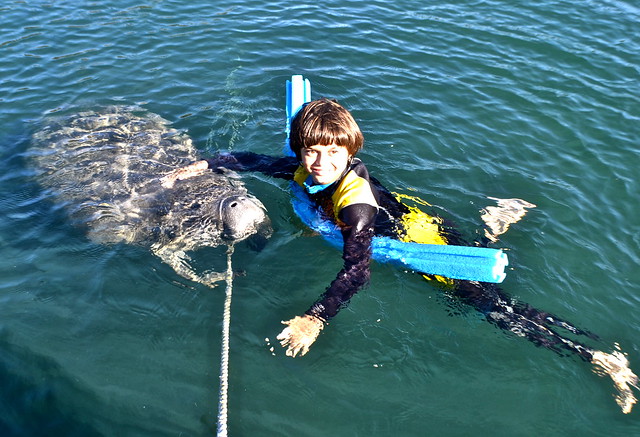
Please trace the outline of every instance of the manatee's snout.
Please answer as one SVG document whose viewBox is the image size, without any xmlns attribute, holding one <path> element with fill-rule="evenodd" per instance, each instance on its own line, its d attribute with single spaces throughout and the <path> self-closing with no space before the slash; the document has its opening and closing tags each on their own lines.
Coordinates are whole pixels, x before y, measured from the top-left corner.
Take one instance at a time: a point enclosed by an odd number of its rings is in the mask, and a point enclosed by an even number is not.
<svg viewBox="0 0 640 437">
<path fill-rule="evenodd" d="M 266 213 L 266 209 L 262 203 L 256 198 L 252 196 L 242 195 L 236 195 L 225 198 L 220 205 L 220 210 L 223 226 L 223 238 L 237 241 L 242 240 L 254 234 L 258 233 L 265 237 L 269 237 L 272 231 L 270 221 Z"/>
</svg>

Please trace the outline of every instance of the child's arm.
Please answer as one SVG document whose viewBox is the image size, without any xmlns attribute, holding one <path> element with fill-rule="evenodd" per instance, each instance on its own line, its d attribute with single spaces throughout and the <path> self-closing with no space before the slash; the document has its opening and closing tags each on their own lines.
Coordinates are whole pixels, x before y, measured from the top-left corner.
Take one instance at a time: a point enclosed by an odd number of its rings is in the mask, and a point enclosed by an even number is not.
<svg viewBox="0 0 640 437">
<path fill-rule="evenodd" d="M 208 169 L 224 168 L 237 171 L 258 171 L 273 177 L 291 180 L 298 164 L 295 158 L 291 157 L 275 157 L 247 152 L 236 152 L 232 153 L 220 153 L 209 159 L 198 161 L 194 163 L 176 170 L 166 175 L 161 180 L 162 185 L 166 188 L 171 188 L 177 180 L 181 180 L 196 176 L 202 173 Z"/>
<path fill-rule="evenodd" d="M 187 166 L 175 170 L 161 178 L 161 183 L 163 187 L 168 188 L 172 188 L 177 180 L 181 180 L 196 176 L 202 173 L 209 168 L 209 163 L 205 160 L 201 160 L 203 161 L 198 161 Z"/>
<path fill-rule="evenodd" d="M 371 243 L 374 233 L 373 228 L 377 211 L 373 206 L 364 204 L 356 204 L 345 207 L 341 213 L 341 218 L 350 215 L 341 231 L 344 243 L 342 257 L 344 261 L 343 267 L 334 280 L 318 300 L 305 313 L 327 321 L 337 315 L 340 309 L 346 306 L 353 295 L 368 283 L 370 278 Z"/>
<path fill-rule="evenodd" d="M 345 225 L 342 230 L 344 242 L 343 256 L 344 266 L 322 296 L 311 307 L 305 314 L 283 322 L 287 327 L 277 337 L 283 347 L 287 347 L 286 355 L 294 357 L 299 353 L 301 356 L 307 353 L 311 344 L 315 341 L 326 322 L 337 314 L 340 309 L 347 305 L 352 296 L 369 282 L 370 274 L 369 266 L 371 257 L 371 241 L 374 234 L 373 228 L 378 209 L 369 204 L 354 204 L 346 207 L 340 213 L 340 218 Z"/>
<path fill-rule="evenodd" d="M 295 157 L 277 157 L 249 152 L 232 152 L 230 153 L 221 153 L 208 160 L 209 168 L 215 169 L 221 167 L 237 171 L 252 171 L 260 172 L 269 176 L 283 179 L 292 180 L 293 175 L 299 164 Z"/>
</svg>

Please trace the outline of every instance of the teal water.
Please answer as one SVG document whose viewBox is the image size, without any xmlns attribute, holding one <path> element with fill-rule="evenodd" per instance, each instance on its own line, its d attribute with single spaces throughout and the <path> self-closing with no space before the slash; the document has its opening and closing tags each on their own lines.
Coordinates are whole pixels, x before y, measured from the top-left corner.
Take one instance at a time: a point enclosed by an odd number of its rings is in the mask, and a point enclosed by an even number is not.
<svg viewBox="0 0 640 437">
<path fill-rule="evenodd" d="M 143 248 L 97 246 L 69 224 L 64 213 L 34 181 L 24 158 L 35 123 L 44 115 L 113 103 L 140 105 L 187 131 L 204 155 L 220 149 L 279 153 L 283 142 L 284 82 L 291 74 L 302 73 L 312 81 L 314 97 L 335 97 L 352 110 L 366 136 L 363 158 L 372 172 L 394 191 L 423 197 L 471 238 L 481 231 L 480 209 L 494 203 L 486 197 L 522 198 L 538 206 L 502 236 L 499 246 L 509 251 L 511 266 L 502 288 L 515 299 L 554 313 L 601 336 L 588 344 L 609 353 L 618 342 L 636 372 L 640 371 L 639 261 L 640 253 L 639 185 L 636 181 L 640 132 L 640 7 L 625 1 L 460 2 L 432 3 L 410 1 L 228 2 L 220 6 L 202 0 L 4 1 L 0 13 L 0 436 L 117 435 L 137 436 L 210 435 L 216 428 L 223 288 L 212 290 L 183 280 Z M 475 311 L 457 306 L 419 277 L 385 265 L 372 266 L 372 283 L 333 321 L 304 359 L 289 359 L 278 346 L 271 352 L 282 321 L 304 311 L 326 287 L 341 265 L 338 252 L 304 230 L 291 208 L 286 183 L 246 174 L 246 185 L 268 206 L 276 233 L 260 253 L 238 246 L 233 265 L 247 274 L 235 280 L 231 333 L 229 420 L 230 436 L 308 436 L 467 436 L 616 436 L 640 434 L 637 410 L 624 416 L 614 401 L 612 382 L 593 373 L 590 365 L 572 356 L 564 357 L 489 325 Z M 196 257 L 202 269 L 225 264 L 223 252 L 205 252 Z"/>
</svg>

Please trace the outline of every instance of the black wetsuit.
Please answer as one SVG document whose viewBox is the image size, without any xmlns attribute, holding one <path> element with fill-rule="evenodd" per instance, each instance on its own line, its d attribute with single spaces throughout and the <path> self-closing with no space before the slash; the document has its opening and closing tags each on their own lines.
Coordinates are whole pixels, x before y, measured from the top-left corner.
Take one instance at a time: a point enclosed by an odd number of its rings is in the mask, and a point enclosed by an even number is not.
<svg viewBox="0 0 640 437">
<path fill-rule="evenodd" d="M 324 210 L 328 217 L 340 225 L 344 241 L 343 257 L 344 263 L 343 267 L 324 293 L 306 312 L 326 321 L 335 316 L 370 279 L 371 241 L 374 234 L 402 238 L 404 230 L 402 217 L 410 211 L 375 179 L 370 177 L 364 164 L 358 159 L 354 159 L 339 180 L 315 192 L 312 187 L 305 190 L 312 200 Z M 589 362 L 592 357 L 593 349 L 558 334 L 552 328 L 559 327 L 573 334 L 597 338 L 591 333 L 581 330 L 551 314 L 537 310 L 525 304 L 515 304 L 494 284 L 471 281 L 454 280 L 449 282 L 448 292 L 460 301 L 477 309 L 492 323 L 503 329 L 524 337 L 536 344 L 560 353 L 564 350 L 573 352 Z M 304 188 L 307 175 L 294 157 L 279 158 L 247 152 L 235 152 L 231 154 L 221 154 L 206 161 L 212 169 L 221 167 L 238 171 L 257 171 L 274 177 L 297 181 Z M 444 223 L 437 228 L 446 244 L 467 245 L 454 228 Z"/>
</svg>

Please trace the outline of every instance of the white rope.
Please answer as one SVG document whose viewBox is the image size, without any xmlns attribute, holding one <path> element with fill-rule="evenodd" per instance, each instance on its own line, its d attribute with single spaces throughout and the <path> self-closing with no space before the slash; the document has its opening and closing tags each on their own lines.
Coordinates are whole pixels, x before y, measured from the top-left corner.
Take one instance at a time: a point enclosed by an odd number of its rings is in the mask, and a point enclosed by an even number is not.
<svg viewBox="0 0 640 437">
<path fill-rule="evenodd" d="M 227 256 L 226 287 L 226 294 L 224 306 L 224 313 L 222 335 L 221 357 L 219 403 L 218 412 L 218 416 L 217 437 L 227 437 L 227 422 L 228 376 L 229 354 L 229 342 L 231 307 L 233 273 L 231 260 L 234 249 L 233 245 L 228 247 Z"/>
</svg>

